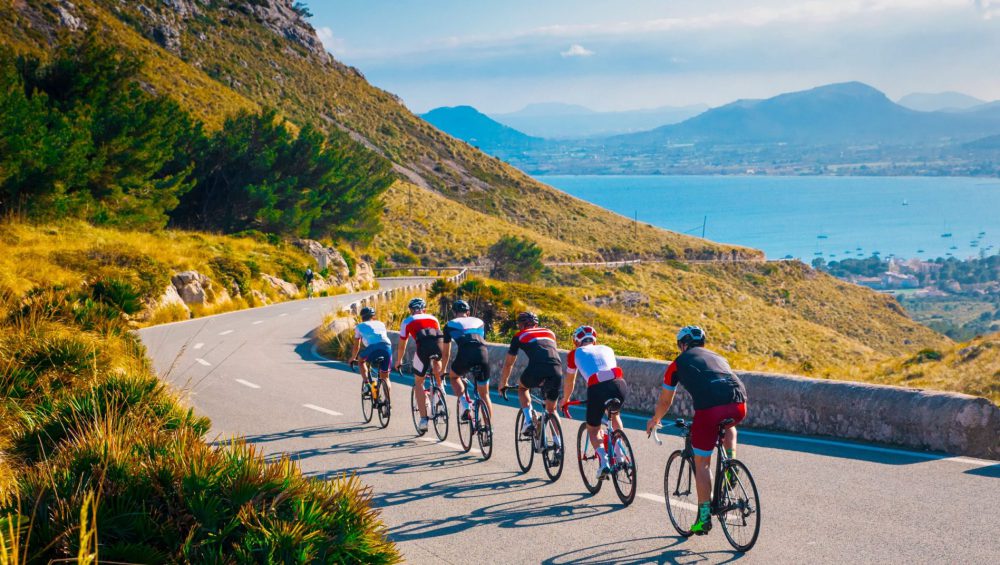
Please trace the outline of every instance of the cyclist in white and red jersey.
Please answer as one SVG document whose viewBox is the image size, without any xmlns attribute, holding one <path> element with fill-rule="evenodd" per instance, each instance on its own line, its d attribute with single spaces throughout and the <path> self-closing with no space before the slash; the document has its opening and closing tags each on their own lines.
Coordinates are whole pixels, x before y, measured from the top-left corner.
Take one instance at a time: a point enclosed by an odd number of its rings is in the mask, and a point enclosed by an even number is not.
<svg viewBox="0 0 1000 565">
<path fill-rule="evenodd" d="M 589 438 L 599 458 L 600 468 L 598 472 L 598 480 L 606 478 L 611 472 L 601 433 L 601 423 L 607 404 L 614 399 L 620 404 L 624 404 L 627 387 L 613 351 L 609 346 L 597 344 L 597 334 L 593 327 L 581 326 L 574 331 L 573 337 L 576 348 L 568 354 L 561 407 L 565 410 L 574 390 L 577 373 L 585 379 L 587 386 L 586 421 Z M 620 415 L 616 413 L 611 420 L 611 426 L 616 430 L 622 430 L 622 423 Z"/>
<path fill-rule="evenodd" d="M 415 340 L 415 353 L 413 361 L 414 377 L 414 386 L 417 404 L 421 417 L 419 424 L 420 431 L 426 431 L 428 427 L 426 396 L 423 385 L 427 372 L 431 372 L 438 387 L 442 386 L 442 353 L 443 335 L 437 318 L 426 312 L 426 302 L 420 298 L 413 298 L 408 305 L 411 314 L 402 322 L 399 335 L 396 370 L 400 370 L 406 350 L 407 340 L 411 338 Z"/>
<path fill-rule="evenodd" d="M 522 432 L 525 436 L 534 433 L 534 423 L 529 392 L 531 388 L 541 387 L 545 403 L 545 408 L 548 413 L 554 415 L 561 382 L 561 359 L 557 350 L 556 338 L 553 332 L 545 328 L 540 327 L 537 315 L 530 312 L 521 312 L 516 319 L 520 331 L 514 336 L 509 346 L 499 383 L 501 392 L 508 382 L 518 351 L 523 351 L 528 359 L 528 364 L 521 375 L 518 389 L 520 404 L 525 416 Z"/>
</svg>

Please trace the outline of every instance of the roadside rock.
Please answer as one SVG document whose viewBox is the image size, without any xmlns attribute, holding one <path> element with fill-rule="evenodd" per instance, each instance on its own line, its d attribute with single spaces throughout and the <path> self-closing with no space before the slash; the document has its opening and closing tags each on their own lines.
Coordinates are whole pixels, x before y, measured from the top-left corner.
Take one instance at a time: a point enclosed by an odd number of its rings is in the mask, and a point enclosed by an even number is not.
<svg viewBox="0 0 1000 565">
<path fill-rule="evenodd" d="M 271 304 L 270 299 L 262 292 L 255 289 L 250 292 L 253 301 L 253 305 L 258 306 L 265 306 Z"/>
<path fill-rule="evenodd" d="M 288 298 L 293 298 L 297 296 L 299 291 L 296 285 L 274 276 L 267 274 L 262 274 L 260 277 L 279 293 Z"/>
<path fill-rule="evenodd" d="M 341 286 L 353 291 L 371 287 L 375 280 L 374 272 L 368 263 L 361 261 L 356 262 L 354 276 L 350 276 L 350 271 L 346 261 L 340 252 L 335 248 L 323 245 L 316 240 L 300 239 L 291 243 L 308 254 L 317 262 L 318 271 L 326 270 L 329 274 L 325 281 L 326 285 L 324 289 L 333 286 Z M 319 287 L 314 285 L 314 292 L 320 292 Z"/>
<path fill-rule="evenodd" d="M 208 277 L 196 271 L 186 271 L 175 274 L 172 278 L 171 281 L 177 293 L 185 304 L 205 304 L 207 296 L 206 289 L 210 287 L 211 283 Z"/>
</svg>

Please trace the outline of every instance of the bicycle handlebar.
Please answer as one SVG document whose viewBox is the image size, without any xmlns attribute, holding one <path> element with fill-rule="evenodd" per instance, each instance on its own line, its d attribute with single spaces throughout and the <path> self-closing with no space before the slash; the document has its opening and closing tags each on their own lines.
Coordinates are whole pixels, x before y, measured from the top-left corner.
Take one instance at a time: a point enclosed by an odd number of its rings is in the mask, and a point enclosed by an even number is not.
<svg viewBox="0 0 1000 565">
<path fill-rule="evenodd" d="M 569 411 L 570 406 L 580 405 L 584 404 L 584 401 L 578 400 L 572 400 L 574 401 L 569 401 L 563 404 L 561 408 L 563 415 L 567 418 L 571 418 Z"/>
<path fill-rule="evenodd" d="M 500 388 L 500 394 L 504 401 L 508 401 L 507 392 L 510 390 L 516 390 L 520 387 L 516 386 L 511 386 L 507 385 L 509 386 L 504 386 Z"/>
</svg>

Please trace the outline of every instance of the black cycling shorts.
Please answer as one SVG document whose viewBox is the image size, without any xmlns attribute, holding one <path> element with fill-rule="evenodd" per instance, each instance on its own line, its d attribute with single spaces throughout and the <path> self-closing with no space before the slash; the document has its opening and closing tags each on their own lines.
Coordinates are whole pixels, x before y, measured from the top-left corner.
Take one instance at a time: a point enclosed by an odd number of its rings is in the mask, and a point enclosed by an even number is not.
<svg viewBox="0 0 1000 565">
<path fill-rule="evenodd" d="M 490 377 L 490 368 L 488 351 L 485 345 L 466 345 L 459 348 L 455 358 L 451 366 L 451 370 L 459 376 L 464 376 L 474 369 L 479 369 L 473 372 L 474 379 L 477 384 L 489 383 Z"/>
<path fill-rule="evenodd" d="M 422 377 L 426 375 L 431 369 L 431 360 L 434 358 L 442 358 L 443 353 L 442 349 L 443 337 L 428 337 L 421 339 L 417 338 L 416 347 L 416 352 L 413 366 L 415 375 Z"/>
<path fill-rule="evenodd" d="M 529 364 L 520 377 L 520 384 L 527 388 L 532 388 L 541 387 L 544 399 L 548 401 L 554 401 L 558 399 L 562 380 L 561 365 L 545 364 L 539 364 L 535 365 Z"/>
<path fill-rule="evenodd" d="M 623 405 L 626 397 L 627 387 L 623 379 L 613 379 L 588 387 L 587 392 L 586 415 L 586 424 L 593 426 L 599 426 L 605 413 L 605 407 L 607 402 L 612 399 L 618 399 Z"/>
</svg>

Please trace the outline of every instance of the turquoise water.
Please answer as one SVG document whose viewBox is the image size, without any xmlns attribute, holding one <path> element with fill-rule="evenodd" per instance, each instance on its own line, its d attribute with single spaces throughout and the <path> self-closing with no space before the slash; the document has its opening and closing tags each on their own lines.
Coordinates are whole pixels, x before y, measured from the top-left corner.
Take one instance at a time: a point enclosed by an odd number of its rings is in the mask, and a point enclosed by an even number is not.
<svg viewBox="0 0 1000 565">
<path fill-rule="evenodd" d="M 632 218 L 637 212 L 639 222 L 700 236 L 704 217 L 706 239 L 761 249 L 771 258 L 795 257 L 808 261 L 821 254 L 827 261 L 869 255 L 876 251 L 885 256 L 935 258 L 950 255 L 960 258 L 996 254 L 1000 248 L 1000 179 L 933 177 L 815 177 L 661 176 L 540 176 L 536 178 L 580 198 Z"/>
</svg>

